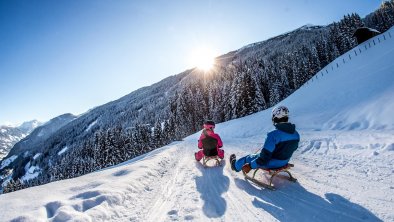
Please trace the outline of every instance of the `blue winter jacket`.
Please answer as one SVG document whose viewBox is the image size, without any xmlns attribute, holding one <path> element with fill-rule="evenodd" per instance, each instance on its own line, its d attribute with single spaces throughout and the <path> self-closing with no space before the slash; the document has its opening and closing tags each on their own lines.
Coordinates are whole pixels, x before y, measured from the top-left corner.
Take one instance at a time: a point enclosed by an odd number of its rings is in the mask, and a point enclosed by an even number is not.
<svg viewBox="0 0 394 222">
<path fill-rule="evenodd" d="M 259 156 L 256 160 L 256 164 L 270 168 L 275 168 L 284 166 L 288 163 L 293 153 L 298 147 L 300 137 L 298 133 L 295 129 L 295 125 L 290 123 L 278 123 L 274 125 L 276 129 L 268 133 L 268 134 L 261 152 Z"/>
</svg>

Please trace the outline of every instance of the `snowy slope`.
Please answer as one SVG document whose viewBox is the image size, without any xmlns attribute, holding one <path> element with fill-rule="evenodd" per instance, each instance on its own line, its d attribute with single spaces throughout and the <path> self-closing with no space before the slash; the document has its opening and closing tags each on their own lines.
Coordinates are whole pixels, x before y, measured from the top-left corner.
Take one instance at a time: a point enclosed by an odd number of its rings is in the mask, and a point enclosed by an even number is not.
<svg viewBox="0 0 394 222">
<path fill-rule="evenodd" d="M 291 120 L 297 124 L 302 137 L 300 145 L 292 160 L 296 167 L 292 171 L 299 182 L 295 183 L 279 179 L 274 180 L 278 191 L 269 191 L 254 186 L 244 180 L 242 175 L 231 171 L 227 161 L 223 167 L 204 168 L 192 158 L 196 148 L 198 133 L 190 136 L 183 141 L 172 144 L 117 166 L 80 177 L 6 194 L 0 196 L 0 221 L 46 221 L 64 221 L 72 219 L 76 221 L 278 221 L 394 221 L 394 195 L 394 120 L 389 112 L 394 106 L 394 61 L 394 31 L 392 27 L 391 34 L 385 33 L 385 41 L 381 35 L 355 49 L 363 51 L 350 59 L 349 54 L 345 54 L 329 65 L 318 76 L 281 103 L 288 105 L 292 116 Z M 273 128 L 269 118 L 270 109 L 262 112 L 218 125 L 216 131 L 222 136 L 225 146 L 226 155 L 233 152 L 238 156 L 256 151 L 263 143 L 266 132 Z M 368 46 L 374 40 L 379 43 Z"/>
</svg>

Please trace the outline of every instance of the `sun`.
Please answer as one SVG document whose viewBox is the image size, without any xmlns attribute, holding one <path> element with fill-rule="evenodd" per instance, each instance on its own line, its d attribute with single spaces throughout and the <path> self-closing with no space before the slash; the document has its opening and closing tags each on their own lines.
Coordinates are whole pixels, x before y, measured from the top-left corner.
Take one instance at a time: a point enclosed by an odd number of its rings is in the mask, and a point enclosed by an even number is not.
<svg viewBox="0 0 394 222">
<path fill-rule="evenodd" d="M 190 61 L 191 65 L 206 72 L 212 69 L 215 63 L 215 59 L 216 55 L 215 51 L 207 47 L 199 47 L 195 49 L 193 49 L 191 54 Z"/>
</svg>

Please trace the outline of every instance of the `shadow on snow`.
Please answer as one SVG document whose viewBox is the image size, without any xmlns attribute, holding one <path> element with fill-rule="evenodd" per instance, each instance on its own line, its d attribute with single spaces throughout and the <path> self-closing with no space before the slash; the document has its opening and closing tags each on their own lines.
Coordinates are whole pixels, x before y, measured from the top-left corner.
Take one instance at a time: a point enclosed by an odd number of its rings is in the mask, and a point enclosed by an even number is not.
<svg viewBox="0 0 394 222">
<path fill-rule="evenodd" d="M 338 194 L 330 193 L 325 193 L 325 199 L 320 196 L 313 193 L 309 192 L 297 182 L 295 184 L 285 181 L 284 183 L 289 183 L 284 187 L 282 186 L 276 191 L 263 190 L 252 185 L 247 181 L 236 178 L 235 181 L 237 187 L 244 190 L 250 195 L 255 197 L 252 203 L 256 208 L 261 208 L 269 213 L 279 221 L 361 221 L 383 221 L 380 219 L 367 209 L 355 203 L 353 203 Z"/>
<path fill-rule="evenodd" d="M 201 198 L 204 202 L 203 211 L 206 216 L 210 218 L 217 218 L 222 216 L 226 213 L 227 204 L 225 200 L 222 196 L 229 188 L 230 181 L 228 177 L 223 174 L 223 170 L 225 165 L 224 161 L 222 161 L 222 166 L 209 167 L 205 168 L 200 163 L 196 162 L 196 167 L 202 172 L 202 176 L 195 177 L 196 186 Z"/>
</svg>

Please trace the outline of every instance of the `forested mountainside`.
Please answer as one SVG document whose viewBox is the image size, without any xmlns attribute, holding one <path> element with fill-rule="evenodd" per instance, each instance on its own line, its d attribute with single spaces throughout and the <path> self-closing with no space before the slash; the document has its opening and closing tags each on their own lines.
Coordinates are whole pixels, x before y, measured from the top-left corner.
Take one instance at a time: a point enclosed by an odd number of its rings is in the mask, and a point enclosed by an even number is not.
<svg viewBox="0 0 394 222">
<path fill-rule="evenodd" d="M 8 156 L 14 155 L 18 155 L 25 152 L 35 152 L 37 153 L 42 151 L 40 150 L 34 150 L 31 148 L 38 148 L 42 147 L 41 143 L 47 139 L 54 133 L 67 124 L 73 120 L 77 118 L 77 117 L 71 114 L 64 114 L 54 118 L 42 125 L 36 128 L 26 137 L 14 145 Z"/>
<path fill-rule="evenodd" d="M 251 114 L 272 106 L 292 93 L 312 77 L 323 67 L 357 44 L 352 35 L 356 28 L 366 25 L 383 32 L 394 24 L 393 0 L 382 4 L 380 8 L 363 19 L 356 14 L 347 15 L 340 21 L 327 26 L 306 26 L 262 42 L 251 44 L 240 49 L 218 57 L 216 67 L 207 73 L 194 69 L 167 78 L 151 86 L 139 89 L 120 99 L 95 108 L 80 116 L 55 132 L 48 138 L 27 148 L 27 152 L 19 153 L 13 160 L 9 154 L 1 163 L 8 162 L 7 166 L 1 169 L 3 187 L 12 179 L 17 189 L 81 175 L 119 163 L 157 148 L 195 132 L 200 129 L 203 120 L 209 118 L 217 122 L 221 122 Z M 20 180 L 28 170 L 26 166 L 33 167 L 36 174 L 27 180 Z M 40 156 L 36 151 L 40 149 Z"/>
<path fill-rule="evenodd" d="M 347 15 L 340 21 L 324 27 L 320 26 L 304 26 L 296 30 L 270 39 L 262 42 L 251 44 L 240 49 L 219 57 L 217 63 L 218 67 L 211 72 L 203 74 L 197 71 L 193 73 L 194 81 L 187 82 L 186 87 L 182 88 L 171 101 L 171 117 L 175 123 L 179 123 L 175 134 L 181 138 L 195 132 L 201 127 L 201 121 L 208 118 L 220 122 L 226 121 L 254 113 L 273 106 L 299 88 L 325 66 L 339 56 L 343 54 L 357 45 L 356 39 L 352 35 L 357 28 L 364 26 L 372 27 L 384 32 L 394 24 L 393 1 L 383 3 L 380 9 L 368 15 L 366 19 L 362 19 L 356 14 Z"/>
</svg>

